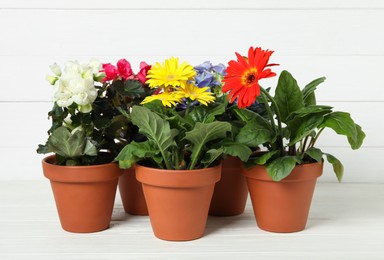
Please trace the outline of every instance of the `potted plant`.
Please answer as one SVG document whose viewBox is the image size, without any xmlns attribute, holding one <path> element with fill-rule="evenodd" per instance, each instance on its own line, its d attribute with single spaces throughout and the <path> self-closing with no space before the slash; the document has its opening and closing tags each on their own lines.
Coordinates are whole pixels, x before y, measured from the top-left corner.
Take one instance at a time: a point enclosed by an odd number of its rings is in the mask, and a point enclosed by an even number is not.
<svg viewBox="0 0 384 260">
<path fill-rule="evenodd" d="M 208 86 L 215 95 L 216 97 L 216 101 L 225 104 L 225 109 L 224 113 L 216 116 L 218 120 L 231 123 L 231 136 L 225 139 L 223 143 L 224 153 L 228 155 L 224 157 L 222 164 L 222 172 L 220 181 L 215 184 L 215 187 L 209 210 L 209 214 L 215 216 L 235 216 L 243 213 L 244 211 L 248 195 L 248 190 L 245 177 L 241 173 L 242 164 L 241 160 L 247 160 L 252 151 L 244 147 L 239 148 L 243 151 L 243 154 L 239 154 L 236 148 L 239 144 L 235 143 L 233 137 L 238 130 L 238 128 L 244 125 L 235 118 L 231 109 L 232 105 L 228 103 L 226 96 L 222 91 L 222 80 L 225 75 L 226 67 L 222 64 L 212 65 L 211 61 L 207 61 L 193 68 L 196 70 L 195 84 L 200 87 Z M 228 149 L 229 146 L 233 149 Z"/>
<path fill-rule="evenodd" d="M 220 162 L 224 154 L 224 148 L 221 140 L 229 134 L 231 127 L 229 123 L 216 120 L 216 116 L 225 112 L 225 104 L 215 102 L 215 96 L 208 87 L 195 85 L 196 72 L 192 66 L 186 62 L 180 63 L 178 58 L 171 57 L 162 63 L 155 63 L 148 72 L 147 83 L 155 90 L 155 94 L 144 99 L 143 106 L 134 106 L 129 116 L 131 121 L 148 140 L 141 142 L 133 142 L 127 145 L 116 158 L 122 168 L 128 168 L 135 163 L 136 177 L 142 184 L 152 226 L 155 236 L 165 240 L 192 240 L 203 236 L 209 208 L 215 184 L 220 179 L 221 169 Z"/>
<path fill-rule="evenodd" d="M 139 104 L 150 91 L 149 90 L 146 83 L 146 75 L 151 66 L 142 61 L 140 64 L 140 68 L 139 73 L 135 74 L 134 73 L 129 62 L 124 59 L 122 59 L 117 62 L 116 66 L 109 63 L 103 64 L 103 68 L 106 75 L 103 80 L 105 89 L 115 89 L 120 96 L 120 98 L 116 100 L 115 106 L 117 106 L 122 114 L 129 114 L 133 106 Z M 118 184 L 119 191 L 125 212 L 134 215 L 148 215 L 148 212 L 141 184 L 136 179 L 134 168 L 124 169 L 124 173 L 120 176 Z M 128 120 L 127 123 L 127 132 L 123 134 L 124 140 L 124 146 L 132 141 L 141 141 L 146 140 L 144 136 L 138 133 L 138 128 Z"/>
<path fill-rule="evenodd" d="M 276 76 L 270 67 L 278 64 L 267 64 L 273 51 L 250 47 L 247 58 L 236 53 L 237 60 L 232 60 L 228 63 L 227 74 L 223 80 L 225 84 L 222 91 L 229 93 L 230 102 L 236 102 L 238 107 L 233 109 L 238 118 L 246 123 L 236 137 L 236 141 L 251 147 L 263 146 L 265 150 L 250 157 L 243 172 L 246 177 L 258 226 L 262 229 L 275 232 L 292 232 L 299 231 L 305 228 L 311 201 L 317 178 L 322 174 L 324 156 L 332 166 L 337 177 L 340 182 L 343 174 L 343 165 L 336 157 L 315 147 L 317 141 L 321 133 L 327 128 L 334 130 L 337 134 L 346 136 L 352 149 L 357 149 L 362 145 L 365 135 L 361 127 L 354 122 L 349 114 L 345 112 L 335 111 L 329 106 L 316 104 L 315 91 L 318 85 L 324 81 L 324 77 L 316 79 L 301 89 L 292 75 L 287 71 L 282 71 L 279 77 L 274 97 L 270 92 L 259 85 L 260 79 Z M 263 115 L 246 109 L 256 101 L 264 111 Z"/>
<path fill-rule="evenodd" d="M 67 231 L 74 232 L 94 232 L 103 230 L 109 227 L 114 202 L 118 179 L 123 172 L 113 160 L 127 141 L 128 128 L 127 119 L 119 110 L 123 111 L 124 105 L 121 101 L 138 92 L 137 88 L 128 87 L 123 94 L 117 87 L 101 83 L 105 78 L 105 73 L 101 71 L 101 64 L 93 60 L 87 64 L 81 64 L 76 61 L 67 62 L 63 70 L 56 64 L 51 66 L 51 70 L 56 75 L 46 77 L 54 87 L 54 104 L 52 109 L 48 114 L 52 121 L 52 125 L 48 132 L 49 137 L 45 144 L 38 147 L 37 152 L 43 154 L 54 153 L 43 160 L 43 167 L 44 175 L 50 180 L 62 228 Z M 120 70 L 128 69 L 125 67 Z"/>
</svg>

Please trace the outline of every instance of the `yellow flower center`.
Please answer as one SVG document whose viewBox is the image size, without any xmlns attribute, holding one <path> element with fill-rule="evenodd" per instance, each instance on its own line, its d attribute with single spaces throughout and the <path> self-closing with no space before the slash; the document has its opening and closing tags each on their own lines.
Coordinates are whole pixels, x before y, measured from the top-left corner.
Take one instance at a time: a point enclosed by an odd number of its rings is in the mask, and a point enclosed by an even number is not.
<svg viewBox="0 0 384 260">
<path fill-rule="evenodd" d="M 257 76 L 258 72 L 256 68 L 250 68 L 250 69 L 246 71 L 243 75 L 241 79 L 243 85 L 247 87 L 251 87 L 256 81 L 257 83 Z"/>
</svg>

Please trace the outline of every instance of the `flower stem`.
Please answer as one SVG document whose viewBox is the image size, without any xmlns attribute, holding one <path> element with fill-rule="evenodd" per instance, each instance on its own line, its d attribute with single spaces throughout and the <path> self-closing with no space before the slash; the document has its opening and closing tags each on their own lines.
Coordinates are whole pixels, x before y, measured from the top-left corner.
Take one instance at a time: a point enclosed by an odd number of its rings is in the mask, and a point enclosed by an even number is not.
<svg viewBox="0 0 384 260">
<path fill-rule="evenodd" d="M 264 88 L 260 87 L 261 93 L 267 97 L 269 98 L 276 114 L 276 118 L 278 123 L 278 136 L 280 139 L 278 145 L 279 147 L 280 145 L 280 151 L 282 157 L 284 154 L 283 135 L 282 129 L 281 114 L 280 112 L 277 104 L 273 97 L 267 92 Z M 274 119 L 275 118 L 271 117 L 271 121 L 273 122 L 274 125 Z M 268 103 L 267 104 L 268 106 Z"/>
<path fill-rule="evenodd" d="M 276 131 L 276 125 L 275 123 L 273 114 L 269 106 L 268 101 L 265 94 L 262 91 L 261 95 L 262 99 L 266 106 L 265 106 L 270 119 L 271 119 L 271 124 L 274 131 L 275 133 Z"/>
<path fill-rule="evenodd" d="M 312 139 L 310 143 L 308 148 L 314 147 L 315 144 L 320 135 L 325 128 L 324 126 L 323 129 L 322 127 L 316 135 L 315 138 Z"/>
</svg>

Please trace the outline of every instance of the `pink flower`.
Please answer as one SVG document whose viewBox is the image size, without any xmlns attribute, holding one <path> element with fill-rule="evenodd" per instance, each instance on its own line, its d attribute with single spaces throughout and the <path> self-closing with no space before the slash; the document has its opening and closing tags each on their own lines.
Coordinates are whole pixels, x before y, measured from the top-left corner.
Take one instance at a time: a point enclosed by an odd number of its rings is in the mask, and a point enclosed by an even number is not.
<svg viewBox="0 0 384 260">
<path fill-rule="evenodd" d="M 138 74 L 137 73 L 137 77 L 142 84 L 145 84 L 146 80 L 147 72 L 150 70 L 151 66 L 152 65 L 149 65 L 145 62 L 141 62 L 140 65 L 140 70 Z"/>
<path fill-rule="evenodd" d="M 120 59 L 117 63 L 117 69 L 120 77 L 126 80 L 132 76 L 133 76 L 133 74 L 131 66 L 129 62 L 125 59 Z"/>
<path fill-rule="evenodd" d="M 100 71 L 105 72 L 106 76 L 103 80 L 102 78 L 102 82 L 110 81 L 111 80 L 115 80 L 118 76 L 118 72 L 117 67 L 109 63 L 105 63 L 107 64 L 102 64 L 102 68 L 104 69 Z"/>
</svg>

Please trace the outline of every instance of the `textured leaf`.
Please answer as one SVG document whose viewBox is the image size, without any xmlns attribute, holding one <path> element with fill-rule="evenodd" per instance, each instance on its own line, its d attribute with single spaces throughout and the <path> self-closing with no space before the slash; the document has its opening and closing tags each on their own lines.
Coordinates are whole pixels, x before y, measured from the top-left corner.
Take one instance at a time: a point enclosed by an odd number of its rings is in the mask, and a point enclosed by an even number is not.
<svg viewBox="0 0 384 260">
<path fill-rule="evenodd" d="M 162 155 L 167 168 L 169 168 L 170 159 L 165 152 L 170 146 L 174 144 L 174 139 L 178 133 L 177 129 L 171 129 L 168 121 L 167 121 L 145 107 L 138 106 L 134 106 L 131 113 L 131 117 L 132 123 L 139 127 L 139 132 L 143 134 L 150 140 L 152 140 Z"/>
<path fill-rule="evenodd" d="M 225 154 L 237 157 L 244 162 L 247 161 L 252 152 L 252 150 L 247 146 L 243 144 L 232 142 L 234 143 L 227 143 L 223 144 L 223 150 Z"/>
<path fill-rule="evenodd" d="M 339 182 L 341 182 L 343 175 L 344 171 L 344 167 L 340 161 L 337 158 L 330 154 L 325 153 L 325 154 L 327 158 L 328 162 L 332 164 L 334 172 L 335 173 L 337 178 Z"/>
<path fill-rule="evenodd" d="M 84 151 L 85 143 L 85 136 L 84 131 L 79 130 L 74 132 L 73 134 L 65 127 L 59 127 L 53 131 L 51 135 L 48 139 L 48 151 L 56 153 L 66 158 L 72 158 L 82 156 Z"/>
<path fill-rule="evenodd" d="M 359 134 L 356 125 L 350 116 L 350 114 L 345 112 L 333 112 L 325 116 L 325 118 L 323 122 L 319 127 L 320 128 L 324 127 L 328 127 L 332 129 L 338 134 L 347 136 L 350 143 L 353 144 L 358 144 L 360 140 L 358 140 Z M 364 138 L 361 134 L 360 132 L 360 138 Z"/>
<path fill-rule="evenodd" d="M 304 87 L 302 91 L 303 97 L 303 99 L 305 106 L 316 105 L 316 102 L 315 91 L 318 85 L 324 82 L 326 79 L 325 77 L 321 77 L 321 78 L 316 79 L 311 82 Z"/>
<path fill-rule="evenodd" d="M 356 140 L 354 140 L 350 137 L 348 135 L 348 142 L 349 142 L 352 149 L 355 150 L 360 148 L 366 136 L 362 129 L 360 125 L 355 124 L 356 129 L 357 133 L 357 137 Z"/>
<path fill-rule="evenodd" d="M 84 150 L 83 154 L 84 153 L 86 155 L 93 156 L 97 156 L 98 152 L 97 148 L 93 142 L 91 140 L 87 139 L 86 142 Z"/>
<path fill-rule="evenodd" d="M 222 122 L 216 121 L 214 122 L 205 124 L 198 122 L 195 126 L 193 130 L 186 132 L 185 139 L 191 142 L 191 164 L 189 169 L 193 169 L 203 149 L 208 142 L 226 137 L 227 132 L 231 131 L 231 125 L 227 122 Z"/>
<path fill-rule="evenodd" d="M 291 132 L 290 133 L 291 137 L 288 146 L 291 146 L 303 139 L 307 136 L 311 134 L 323 121 L 324 120 L 324 116 L 319 113 L 315 113 L 317 114 L 310 114 L 302 118 L 297 118 L 294 120 L 289 122 L 288 125 Z"/>
<path fill-rule="evenodd" d="M 214 121 L 216 115 L 220 115 L 224 113 L 225 111 L 225 105 L 223 104 L 213 104 L 215 105 L 205 106 L 201 105 L 197 107 L 196 107 L 188 114 L 187 119 L 193 122 L 193 124 L 198 122 L 205 123 L 209 123 Z"/>
<path fill-rule="evenodd" d="M 304 106 L 303 101 L 303 96 L 301 91 L 296 81 L 289 72 L 283 71 L 280 75 L 274 98 L 279 108 L 281 114 L 281 118 L 282 122 L 286 123 L 289 115 L 297 110 L 298 110 Z"/>
<path fill-rule="evenodd" d="M 305 151 L 305 155 L 306 154 L 313 159 L 320 163 L 322 162 L 322 159 L 323 153 L 320 149 L 313 147 L 309 148 L 309 149 Z"/>
<path fill-rule="evenodd" d="M 143 159 L 148 158 L 154 159 L 155 162 L 157 162 L 159 157 L 160 152 L 157 148 L 153 141 L 149 140 L 148 140 L 144 142 L 136 142 L 134 141 L 127 145 L 123 148 L 115 159 L 115 160 L 119 161 L 119 164 L 120 168 L 127 169 L 131 167 L 134 163 Z"/>
<path fill-rule="evenodd" d="M 211 149 L 207 151 L 204 155 L 204 156 L 201 161 L 201 162 L 204 166 L 204 168 L 206 168 L 208 167 L 220 157 L 223 155 L 223 149 L 221 148 L 219 149 Z"/>
<path fill-rule="evenodd" d="M 283 179 L 289 175 L 292 171 L 296 165 L 297 162 L 299 162 L 298 158 L 294 156 L 283 156 L 285 157 L 280 157 L 272 161 L 266 165 L 266 168 L 269 176 L 275 181 L 279 181 Z"/>
<path fill-rule="evenodd" d="M 240 129 L 239 133 L 235 136 L 235 141 L 239 143 L 244 144 L 250 147 L 255 147 L 264 143 L 272 141 L 275 136 L 274 132 L 269 124 L 269 122 L 257 114 L 255 112 L 254 116 L 246 121 L 246 125 Z"/>
</svg>

